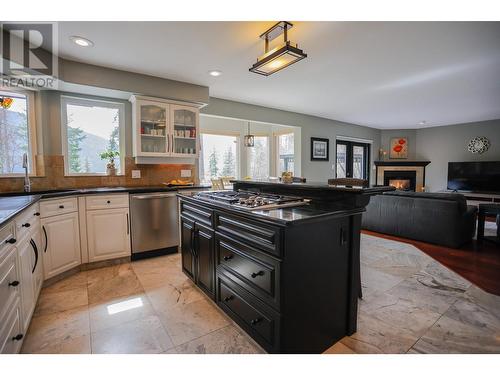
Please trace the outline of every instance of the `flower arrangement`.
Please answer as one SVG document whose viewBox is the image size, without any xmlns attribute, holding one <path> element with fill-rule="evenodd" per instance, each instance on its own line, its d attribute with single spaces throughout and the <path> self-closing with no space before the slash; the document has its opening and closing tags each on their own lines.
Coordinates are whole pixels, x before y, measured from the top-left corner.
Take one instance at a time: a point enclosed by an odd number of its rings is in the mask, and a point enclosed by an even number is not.
<svg viewBox="0 0 500 375">
<path fill-rule="evenodd" d="M 102 161 L 103 160 L 108 160 L 107 166 L 107 175 L 113 176 L 116 175 L 115 158 L 119 156 L 119 152 L 117 151 L 109 150 L 109 149 L 105 151 L 100 153 L 99 155 Z"/>
</svg>

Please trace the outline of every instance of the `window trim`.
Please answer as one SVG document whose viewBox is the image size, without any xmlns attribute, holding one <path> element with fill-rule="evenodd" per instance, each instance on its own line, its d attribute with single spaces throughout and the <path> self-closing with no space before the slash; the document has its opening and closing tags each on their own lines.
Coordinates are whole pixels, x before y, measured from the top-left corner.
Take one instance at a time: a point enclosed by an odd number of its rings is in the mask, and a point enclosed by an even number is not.
<svg viewBox="0 0 500 375">
<path fill-rule="evenodd" d="M 125 176 L 125 104 L 120 102 L 109 100 L 98 99 L 75 96 L 61 95 L 60 99 L 61 107 L 61 143 L 64 162 L 64 177 L 98 177 L 107 176 L 106 172 L 86 173 L 69 173 L 68 153 L 67 130 L 67 103 L 78 105 L 82 103 L 93 103 L 97 106 L 111 108 L 116 108 L 118 107 L 120 120 L 119 123 L 119 131 L 120 173 L 117 173 L 116 176 Z"/>
<path fill-rule="evenodd" d="M 12 88 L 0 87 L 0 91 L 18 93 L 26 96 L 27 105 L 28 133 L 29 162 L 31 169 L 29 173 L 29 177 L 38 177 L 37 170 L 36 158 L 38 150 L 37 139 L 38 141 L 37 126 L 36 122 L 35 93 L 32 91 Z M 24 177 L 24 173 L 0 173 L 0 178 L 9 178 Z"/>
</svg>

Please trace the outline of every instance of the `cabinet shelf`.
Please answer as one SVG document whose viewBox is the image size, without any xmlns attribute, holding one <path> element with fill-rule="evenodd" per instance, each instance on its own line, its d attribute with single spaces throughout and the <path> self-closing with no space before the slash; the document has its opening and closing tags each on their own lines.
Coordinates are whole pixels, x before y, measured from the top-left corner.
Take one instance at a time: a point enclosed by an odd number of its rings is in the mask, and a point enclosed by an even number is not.
<svg viewBox="0 0 500 375">
<path fill-rule="evenodd" d="M 192 140 L 196 140 L 196 138 L 194 137 L 186 137 L 178 136 L 174 136 L 174 139 L 181 139 Z"/>
<path fill-rule="evenodd" d="M 196 127 L 195 125 L 187 124 L 178 123 L 174 123 L 174 126 L 187 127 L 191 128 L 195 128 Z"/>
<path fill-rule="evenodd" d="M 150 138 L 157 138 L 166 139 L 166 136 L 164 135 L 155 135 L 145 134 L 141 134 L 141 137 Z"/>
<path fill-rule="evenodd" d="M 150 120 L 140 119 L 141 123 L 152 124 L 166 124 L 166 121 L 164 120 L 160 121 Z"/>
</svg>

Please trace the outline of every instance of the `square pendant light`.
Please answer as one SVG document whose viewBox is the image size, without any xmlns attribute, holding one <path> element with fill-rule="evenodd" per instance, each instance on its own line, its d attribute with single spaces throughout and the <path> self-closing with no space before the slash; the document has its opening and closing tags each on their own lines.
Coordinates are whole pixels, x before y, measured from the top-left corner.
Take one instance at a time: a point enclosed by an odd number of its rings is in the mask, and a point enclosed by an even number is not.
<svg viewBox="0 0 500 375">
<path fill-rule="evenodd" d="M 287 32 L 293 25 L 285 20 L 276 24 L 260 36 L 265 40 L 265 54 L 258 58 L 256 63 L 249 69 L 249 71 L 266 76 L 268 76 L 297 62 L 307 57 L 307 54 L 297 47 L 297 45 L 293 46 L 287 38 Z M 282 34 L 284 34 L 284 44 L 269 51 L 269 41 Z"/>
</svg>

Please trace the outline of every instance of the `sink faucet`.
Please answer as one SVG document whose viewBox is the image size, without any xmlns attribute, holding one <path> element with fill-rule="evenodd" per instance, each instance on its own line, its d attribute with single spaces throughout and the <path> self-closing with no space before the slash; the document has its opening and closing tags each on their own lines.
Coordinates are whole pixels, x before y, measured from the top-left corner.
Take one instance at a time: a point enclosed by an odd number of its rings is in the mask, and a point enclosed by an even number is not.
<svg viewBox="0 0 500 375">
<path fill-rule="evenodd" d="M 31 184 L 28 173 L 28 157 L 27 153 L 24 153 L 23 156 L 23 160 L 22 167 L 23 167 L 25 171 L 24 182 L 24 191 L 26 192 L 30 192 L 31 190 Z"/>
</svg>

